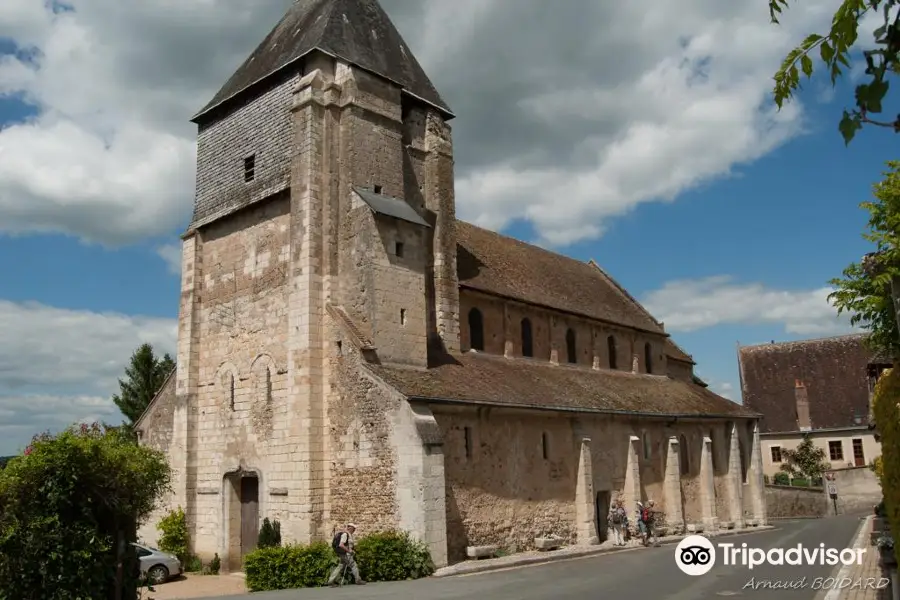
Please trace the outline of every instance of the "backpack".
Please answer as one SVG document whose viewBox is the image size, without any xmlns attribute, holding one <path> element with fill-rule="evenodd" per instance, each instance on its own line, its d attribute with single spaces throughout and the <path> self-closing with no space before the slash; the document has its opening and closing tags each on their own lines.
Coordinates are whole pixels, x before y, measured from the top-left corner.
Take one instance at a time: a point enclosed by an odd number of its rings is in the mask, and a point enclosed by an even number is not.
<svg viewBox="0 0 900 600">
<path fill-rule="evenodd" d="M 346 553 L 340 546 L 342 542 L 342 538 L 345 532 L 339 532 L 335 534 L 335 535 L 332 541 L 332 547 L 335 552 L 339 554 Z"/>
<path fill-rule="evenodd" d="M 622 509 L 616 508 L 611 516 L 613 524 L 620 524 L 623 522 L 623 518 Z"/>
<path fill-rule="evenodd" d="M 646 507 L 642 509 L 641 514 L 641 520 L 644 522 L 649 522 L 651 518 L 650 510 Z"/>
</svg>

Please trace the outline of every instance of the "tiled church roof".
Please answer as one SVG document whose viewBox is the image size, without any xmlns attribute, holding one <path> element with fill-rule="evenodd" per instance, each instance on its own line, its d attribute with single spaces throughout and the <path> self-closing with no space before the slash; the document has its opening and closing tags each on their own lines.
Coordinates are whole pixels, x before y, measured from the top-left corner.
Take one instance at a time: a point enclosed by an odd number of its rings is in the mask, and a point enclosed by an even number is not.
<svg viewBox="0 0 900 600">
<path fill-rule="evenodd" d="M 526 359 L 511 359 L 483 354 L 467 353 L 454 355 L 448 364 L 427 369 L 369 365 L 369 369 L 408 398 L 529 408 L 675 416 L 753 417 L 754 412 L 711 392 L 702 386 L 665 377 L 602 369 L 598 370 Z"/>
<path fill-rule="evenodd" d="M 594 266 L 457 220 L 457 266 L 460 286 L 590 318 L 624 325 L 663 335 L 663 328 L 634 300 L 625 294 L 611 278 Z"/>
<path fill-rule="evenodd" d="M 430 103 L 451 117 L 451 112 L 378 2 L 374 0 L 296 0 L 279 23 L 194 119 L 198 119 L 207 112 L 262 80 L 267 78 L 316 49 L 323 51 L 397 83 L 410 93 Z"/>
<path fill-rule="evenodd" d="M 761 431 L 770 432 L 796 431 L 795 382 L 800 380 L 807 389 L 812 429 L 846 427 L 856 425 L 854 417 L 862 416 L 864 424 L 868 413 L 868 393 L 867 366 L 873 359 L 872 353 L 865 345 L 865 333 L 829 338 L 747 346 L 739 348 L 739 360 L 744 404 L 764 415 L 761 424 Z"/>
</svg>

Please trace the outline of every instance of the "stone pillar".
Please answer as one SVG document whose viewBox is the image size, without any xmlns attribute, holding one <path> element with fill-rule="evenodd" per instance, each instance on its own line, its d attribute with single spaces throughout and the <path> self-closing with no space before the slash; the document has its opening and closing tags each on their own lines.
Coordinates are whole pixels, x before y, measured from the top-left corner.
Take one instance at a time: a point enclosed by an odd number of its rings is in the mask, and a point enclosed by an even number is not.
<svg viewBox="0 0 900 600">
<path fill-rule="evenodd" d="M 715 498 L 715 490 L 714 469 L 712 457 L 712 439 L 704 435 L 702 442 L 700 472 L 700 499 L 702 511 L 702 516 L 704 527 L 708 530 L 715 530 L 718 526 L 718 522 Z"/>
<path fill-rule="evenodd" d="M 752 517 L 758 525 L 762 526 L 767 524 L 767 512 L 765 498 L 765 490 L 762 455 L 759 431 L 759 421 L 754 422 L 751 444 L 751 453 L 748 472 L 747 483 L 747 491 L 751 496 L 751 503 Z"/>
<path fill-rule="evenodd" d="M 197 393 L 199 385 L 200 297 L 200 284 L 203 278 L 202 249 L 203 242 L 201 233 L 194 231 L 183 238 L 182 255 L 181 292 L 178 323 L 178 337 L 176 355 L 176 400 L 173 418 L 173 429 L 169 452 L 170 465 L 173 470 L 173 488 L 172 508 L 180 506 L 184 508 L 191 538 L 196 539 L 197 516 L 196 511 L 197 468 L 196 461 L 196 443 Z"/>
<path fill-rule="evenodd" d="M 458 352 L 460 347 L 459 316 L 459 291 L 457 267 L 456 225 L 453 146 L 451 130 L 438 112 L 431 110 L 427 113 L 425 137 L 425 201 L 427 208 L 435 212 L 436 218 L 433 243 L 434 279 L 437 332 L 447 352 Z"/>
<path fill-rule="evenodd" d="M 623 499 L 626 509 L 629 513 L 636 509 L 636 503 L 642 500 L 640 469 L 640 447 L 641 441 L 638 436 L 631 435 L 629 438 L 626 462 L 625 480 L 623 492 Z"/>
<path fill-rule="evenodd" d="M 594 497 L 593 474 L 591 451 L 591 438 L 583 437 L 580 442 L 580 450 L 576 486 L 576 525 L 577 543 L 581 545 L 594 545 L 599 544 Z"/>
<path fill-rule="evenodd" d="M 726 479 L 726 492 L 728 497 L 729 517 L 736 527 L 743 527 L 744 523 L 743 514 L 742 481 L 741 458 L 738 427 L 733 423 L 729 423 L 730 430 L 725 433 L 729 436 L 728 465 Z"/>
<path fill-rule="evenodd" d="M 324 353 L 322 345 L 324 308 L 322 259 L 323 251 L 323 146 L 325 134 L 325 77 L 317 68 L 305 76 L 294 89 L 295 154 L 293 160 L 291 180 L 291 248 L 289 278 L 288 341 L 288 398 L 289 438 L 292 449 L 288 463 L 293 473 L 289 489 L 290 517 L 284 525 L 288 540 L 307 543 L 323 538 L 325 498 L 324 465 L 324 447 L 325 429 L 323 373 Z"/>
<path fill-rule="evenodd" d="M 671 436 L 668 441 L 668 445 L 663 488 L 666 522 L 670 529 L 670 533 L 673 529 L 683 531 L 684 525 L 683 503 L 681 487 L 680 445 L 677 436 Z"/>
</svg>

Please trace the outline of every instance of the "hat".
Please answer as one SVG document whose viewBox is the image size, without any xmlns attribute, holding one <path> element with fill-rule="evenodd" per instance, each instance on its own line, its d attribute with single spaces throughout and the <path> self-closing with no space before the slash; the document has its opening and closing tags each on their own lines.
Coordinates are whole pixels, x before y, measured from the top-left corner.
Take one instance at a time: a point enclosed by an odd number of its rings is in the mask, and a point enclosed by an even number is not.
<svg viewBox="0 0 900 600">
<path fill-rule="evenodd" d="M 347 528 L 350 528 L 357 529 L 357 527 L 356 525 L 352 523 L 348 523 L 347 526 Z"/>
</svg>

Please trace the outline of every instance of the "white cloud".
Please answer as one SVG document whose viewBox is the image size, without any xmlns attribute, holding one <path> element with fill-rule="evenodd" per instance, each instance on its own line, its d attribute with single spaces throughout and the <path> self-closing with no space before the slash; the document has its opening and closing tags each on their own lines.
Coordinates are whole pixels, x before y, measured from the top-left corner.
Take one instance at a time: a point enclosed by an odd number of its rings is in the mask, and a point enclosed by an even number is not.
<svg viewBox="0 0 900 600">
<path fill-rule="evenodd" d="M 165 261 L 171 273 L 178 275 L 181 275 L 182 246 L 178 244 L 169 244 L 157 248 L 157 255 Z"/>
<path fill-rule="evenodd" d="M 117 381 L 135 349 L 143 342 L 151 343 L 157 352 L 174 354 L 177 332 L 177 320 L 61 309 L 33 303 L 19 304 L 0 300 L 0 400 L 0 455 L 15 451 L 40 431 L 60 428 L 80 420 L 120 419 L 118 410 L 109 398 L 118 391 Z"/>
<path fill-rule="evenodd" d="M 727 276 L 715 276 L 703 279 L 672 281 L 645 296 L 642 303 L 657 318 L 665 323 L 667 330 L 674 332 L 689 332 L 721 325 L 781 325 L 786 333 L 809 336 L 847 333 L 852 331 L 847 316 L 837 316 L 837 311 L 827 298 L 833 290 L 829 287 L 810 290 L 785 290 L 771 289 L 759 283 L 740 283 Z"/>
<path fill-rule="evenodd" d="M 531 220 L 546 243 L 561 243 L 601 235 L 610 218 L 627 212 L 642 202 L 669 201 L 683 191 L 762 156 L 801 130 L 801 113 L 797 104 L 775 114 L 770 99 L 771 77 L 785 51 L 810 31 L 824 27 L 834 6 L 824 0 L 793 6 L 780 28 L 769 24 L 766 6 L 753 0 L 626 3 L 575 1 L 549 6 L 545 0 L 466 0 L 467 11 L 448 0 L 382 0 L 412 48 L 459 117 L 455 124 L 459 215 L 498 228 L 519 217 Z M 60 231 L 97 241 L 117 243 L 169 233 L 189 217 L 193 182 L 195 128 L 185 120 L 204 104 L 276 22 L 291 0 L 265 0 L 237 4 L 230 0 L 168 0 L 130 4 L 112 0 L 69 0 L 73 10 L 54 13 L 34 0 L 12 0 L 0 15 L 0 35 L 41 51 L 31 60 L 0 58 L 0 94 L 23 94 L 42 111 L 36 119 L 0 130 L 0 229 L 19 232 Z"/>
</svg>

